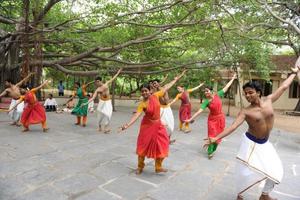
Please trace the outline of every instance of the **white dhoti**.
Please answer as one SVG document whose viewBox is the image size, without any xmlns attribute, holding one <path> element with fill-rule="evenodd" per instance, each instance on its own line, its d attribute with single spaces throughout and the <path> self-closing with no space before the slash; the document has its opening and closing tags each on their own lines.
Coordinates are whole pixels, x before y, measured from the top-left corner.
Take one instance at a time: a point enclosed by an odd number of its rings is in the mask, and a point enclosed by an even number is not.
<svg viewBox="0 0 300 200">
<path fill-rule="evenodd" d="M 167 131 L 169 135 L 173 135 L 172 134 L 174 130 L 174 118 L 173 113 L 171 107 L 167 106 L 169 107 L 161 107 L 160 110 L 160 115 L 162 124 L 166 126 L 168 130 L 169 131 Z"/>
<path fill-rule="evenodd" d="M 24 102 L 22 101 L 15 109 L 8 113 L 11 119 L 15 122 L 19 122 L 21 116 L 24 108 Z M 13 99 L 12 98 L 11 103 L 9 107 L 9 109 L 13 108 L 18 102 L 18 100 Z"/>
<path fill-rule="evenodd" d="M 262 192 L 265 194 L 267 194 L 271 192 L 275 184 L 277 184 L 281 182 L 283 175 L 283 169 L 281 161 L 276 151 L 273 146 L 269 141 L 261 139 L 256 139 L 252 134 L 246 133 L 243 137 L 237 157 L 238 162 L 239 162 L 237 166 L 238 170 L 237 179 L 237 184 L 238 194 L 242 195 L 245 192 L 253 186 L 258 184 L 262 182 L 262 181 L 266 181 L 264 188 Z"/>
<path fill-rule="evenodd" d="M 112 114 L 112 104 L 110 99 L 106 100 L 101 100 L 100 98 L 97 108 L 97 115 L 99 126 L 104 125 L 108 125 L 110 122 Z"/>
</svg>

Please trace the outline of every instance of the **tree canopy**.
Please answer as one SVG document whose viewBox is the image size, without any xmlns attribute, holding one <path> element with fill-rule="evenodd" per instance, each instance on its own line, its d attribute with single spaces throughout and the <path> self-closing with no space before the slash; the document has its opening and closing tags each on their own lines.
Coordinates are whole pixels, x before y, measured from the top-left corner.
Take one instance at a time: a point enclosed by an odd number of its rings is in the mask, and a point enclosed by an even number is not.
<svg viewBox="0 0 300 200">
<path fill-rule="evenodd" d="M 0 7 L 0 55 L 4 55 L 0 61 L 0 68 L 20 68 L 24 75 L 30 70 L 38 71 L 43 67 L 52 70 L 58 70 L 66 74 L 81 76 L 94 76 L 101 72 L 112 73 L 118 68 L 124 68 L 122 73 L 137 76 L 141 75 L 164 74 L 170 71 L 182 68 L 200 69 L 204 67 L 235 67 L 242 58 L 248 60 L 254 68 L 259 70 L 263 78 L 268 78 L 269 62 L 269 55 L 273 53 L 277 47 L 288 46 L 291 54 L 300 55 L 299 38 L 299 4 L 298 0 L 282 1 L 251 0 L 247 1 L 191 0 L 164 1 L 156 0 L 130 1 L 126 0 L 87 0 L 83 1 L 75 0 L 2 0 Z"/>
</svg>

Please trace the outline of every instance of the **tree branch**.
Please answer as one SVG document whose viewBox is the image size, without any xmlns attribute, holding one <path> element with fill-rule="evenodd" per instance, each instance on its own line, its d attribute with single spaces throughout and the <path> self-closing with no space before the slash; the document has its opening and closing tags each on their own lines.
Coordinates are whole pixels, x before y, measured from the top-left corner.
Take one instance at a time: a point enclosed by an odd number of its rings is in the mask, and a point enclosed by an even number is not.
<svg viewBox="0 0 300 200">
<path fill-rule="evenodd" d="M 39 23 L 45 16 L 50 10 L 54 5 L 63 0 L 49 0 L 48 2 L 43 9 L 39 14 L 35 23 Z"/>
<path fill-rule="evenodd" d="M 0 15 L 0 23 L 9 24 L 14 24 L 17 22 L 14 20 L 8 19 Z"/>
<path fill-rule="evenodd" d="M 264 6 L 264 9 L 268 12 L 275 18 L 283 23 L 288 24 L 300 35 L 300 30 L 296 24 L 295 24 L 290 20 L 286 20 L 277 15 L 271 10 L 266 1 L 263 2 Z"/>
</svg>

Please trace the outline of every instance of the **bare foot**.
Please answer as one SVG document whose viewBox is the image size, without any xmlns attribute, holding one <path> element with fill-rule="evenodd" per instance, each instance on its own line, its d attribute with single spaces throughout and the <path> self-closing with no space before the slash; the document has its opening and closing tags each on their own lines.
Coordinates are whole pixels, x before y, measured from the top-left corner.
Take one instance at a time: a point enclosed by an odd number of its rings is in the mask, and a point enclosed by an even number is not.
<svg viewBox="0 0 300 200">
<path fill-rule="evenodd" d="M 183 132 L 186 133 L 186 134 L 191 132 L 191 129 L 188 129 Z"/>
<path fill-rule="evenodd" d="M 172 139 L 174 140 L 170 140 L 169 143 L 170 145 L 175 143 L 176 141 L 176 139 Z"/>
<path fill-rule="evenodd" d="M 104 132 L 105 134 L 109 134 L 111 131 L 111 129 L 106 129 L 108 130 L 104 130 Z"/>
<path fill-rule="evenodd" d="M 102 132 L 102 127 L 100 125 L 98 128 L 99 133 L 100 132 Z"/>
<path fill-rule="evenodd" d="M 17 122 L 14 122 L 10 123 L 11 126 L 13 126 L 17 125 Z"/>
<path fill-rule="evenodd" d="M 156 169 L 155 172 L 158 173 L 164 173 L 168 172 L 168 170 L 163 168 L 159 169 Z"/>
<path fill-rule="evenodd" d="M 75 125 L 80 125 L 80 123 L 75 123 Z"/>
<path fill-rule="evenodd" d="M 238 195 L 236 200 L 243 200 L 243 197 L 239 195 Z"/>
<path fill-rule="evenodd" d="M 137 168 L 135 173 L 137 174 L 135 175 L 140 175 L 143 171 L 143 169 L 141 168 Z"/>
<path fill-rule="evenodd" d="M 83 124 L 82 127 L 86 127 L 86 124 Z"/>
<path fill-rule="evenodd" d="M 25 128 L 21 131 L 24 132 L 28 132 L 30 130 L 27 128 Z"/>
<path fill-rule="evenodd" d="M 49 129 L 50 128 L 43 128 L 43 132 L 46 133 Z"/>
<path fill-rule="evenodd" d="M 260 200 L 276 200 L 278 199 L 273 198 L 268 195 L 264 195 L 262 194 L 259 199 Z"/>
<path fill-rule="evenodd" d="M 19 127 L 21 126 L 21 123 L 16 123 L 16 126 Z"/>
<path fill-rule="evenodd" d="M 212 159 L 214 155 L 214 153 L 208 155 L 208 159 Z"/>
</svg>

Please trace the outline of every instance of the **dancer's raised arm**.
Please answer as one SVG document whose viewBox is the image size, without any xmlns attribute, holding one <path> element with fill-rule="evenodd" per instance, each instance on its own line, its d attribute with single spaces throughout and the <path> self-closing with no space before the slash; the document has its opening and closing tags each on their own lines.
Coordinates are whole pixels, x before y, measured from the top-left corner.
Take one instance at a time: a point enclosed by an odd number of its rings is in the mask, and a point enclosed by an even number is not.
<svg viewBox="0 0 300 200">
<path fill-rule="evenodd" d="M 104 83 L 107 85 L 113 82 L 118 76 L 122 70 L 122 68 L 120 68 L 117 72 L 111 79 Z"/>
<path fill-rule="evenodd" d="M 26 82 L 27 82 L 30 77 L 36 73 L 32 72 L 30 73 L 23 79 L 16 84 L 17 87 L 19 87 Z"/>
<path fill-rule="evenodd" d="M 35 91 L 42 89 L 40 88 L 42 88 L 50 82 L 51 81 L 47 80 L 39 86 L 35 88 L 31 89 Z"/>
<path fill-rule="evenodd" d="M 181 77 L 185 74 L 187 70 L 183 70 L 183 72 L 179 75 L 174 78 L 174 80 L 167 84 L 162 87 L 163 92 L 165 92 L 169 90 Z"/>
<path fill-rule="evenodd" d="M 274 102 L 283 94 L 286 89 L 288 89 L 288 88 L 293 81 L 297 74 L 297 76 L 299 76 L 298 74 L 300 69 L 295 65 L 292 69 L 291 67 L 292 73 L 279 87 L 275 92 L 267 96 L 268 99 L 271 99 L 272 102 Z"/>
<path fill-rule="evenodd" d="M 7 89 L 6 89 L 0 94 L 0 98 L 7 95 L 8 93 Z"/>
<path fill-rule="evenodd" d="M 83 85 L 86 89 L 90 84 L 91 84 L 95 82 L 96 81 L 91 81 Z"/>
<path fill-rule="evenodd" d="M 188 92 L 192 92 L 198 89 L 202 86 L 204 85 L 204 83 L 200 83 L 199 85 L 193 88 L 187 90 Z"/>
<path fill-rule="evenodd" d="M 226 93 L 234 81 L 237 77 L 237 73 L 235 73 L 231 79 L 222 90 L 223 90 L 224 93 Z"/>
<path fill-rule="evenodd" d="M 168 77 L 168 74 L 164 75 L 166 76 L 160 81 L 161 86 L 167 79 Z"/>
</svg>

